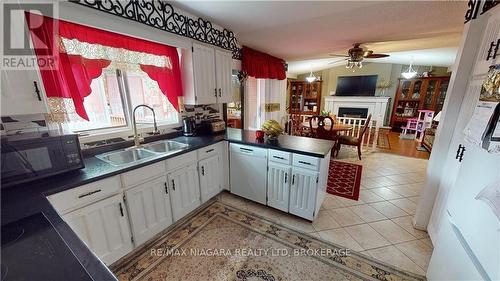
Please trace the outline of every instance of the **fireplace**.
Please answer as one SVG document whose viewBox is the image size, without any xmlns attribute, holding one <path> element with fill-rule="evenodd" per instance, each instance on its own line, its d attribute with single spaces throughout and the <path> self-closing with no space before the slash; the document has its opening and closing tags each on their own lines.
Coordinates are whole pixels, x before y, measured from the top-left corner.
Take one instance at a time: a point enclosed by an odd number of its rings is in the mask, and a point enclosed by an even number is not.
<svg viewBox="0 0 500 281">
<path fill-rule="evenodd" d="M 390 97 L 380 97 L 376 96 L 372 97 L 350 96 L 329 96 L 325 98 L 324 109 L 335 115 L 340 117 L 345 114 L 358 116 L 360 115 L 366 118 L 368 114 L 372 114 L 372 120 L 376 121 L 378 126 L 383 126 L 386 124 L 387 110 Z M 364 112 L 359 112 L 360 109 Z"/>
<path fill-rule="evenodd" d="M 339 107 L 338 112 L 338 117 L 342 117 L 361 118 L 367 118 L 368 116 L 368 108 L 364 108 L 346 107 Z"/>
</svg>

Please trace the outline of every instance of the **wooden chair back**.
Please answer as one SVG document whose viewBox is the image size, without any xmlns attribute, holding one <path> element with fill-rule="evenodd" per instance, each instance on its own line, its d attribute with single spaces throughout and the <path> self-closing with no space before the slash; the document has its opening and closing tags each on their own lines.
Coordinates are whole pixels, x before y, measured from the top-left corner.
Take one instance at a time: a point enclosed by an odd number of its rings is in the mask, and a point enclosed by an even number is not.
<svg viewBox="0 0 500 281">
<path fill-rule="evenodd" d="M 309 119 L 309 123 L 311 132 L 314 132 L 313 137 L 322 139 L 326 139 L 330 140 L 334 138 L 332 132 L 334 124 L 334 120 L 331 117 L 327 116 L 314 116 Z M 317 125 L 317 127 L 314 131 L 312 123 L 315 122 Z M 326 120 L 327 121 L 329 121 L 329 128 L 325 128 L 327 124 Z"/>
<path fill-rule="evenodd" d="M 360 142 L 363 138 L 363 136 L 366 132 L 370 124 L 372 116 L 370 113 L 367 118 L 360 134 L 358 138 L 358 139 Z"/>
</svg>

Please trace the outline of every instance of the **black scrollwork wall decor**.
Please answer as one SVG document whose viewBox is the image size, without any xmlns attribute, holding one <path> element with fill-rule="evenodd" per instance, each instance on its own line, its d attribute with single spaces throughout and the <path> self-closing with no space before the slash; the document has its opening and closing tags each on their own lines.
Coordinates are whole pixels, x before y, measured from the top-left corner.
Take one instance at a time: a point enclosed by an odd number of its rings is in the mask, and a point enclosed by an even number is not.
<svg viewBox="0 0 500 281">
<path fill-rule="evenodd" d="M 178 35 L 194 39 L 201 42 L 206 43 L 232 51 L 233 59 L 241 59 L 241 49 L 238 47 L 236 37 L 232 31 L 225 29 L 218 29 L 214 27 L 210 21 L 200 18 L 196 19 L 177 13 L 172 5 L 162 0 L 69 0 L 70 2 L 78 4 L 117 16 L 131 20 L 162 30 Z"/>
<path fill-rule="evenodd" d="M 481 5 L 481 0 L 469 0 L 467 4 L 468 8 L 468 9 L 465 14 L 465 23 L 466 23 L 471 20 L 476 19 L 479 9 L 480 3 Z"/>
<path fill-rule="evenodd" d="M 483 14 L 494 7 L 500 3 L 500 0 L 469 0 L 467 4 L 468 6 L 468 10 L 466 11 L 465 18 L 465 23 L 466 23 L 471 20 L 476 19 L 478 14 L 478 11 L 481 10 L 481 15 Z M 483 3 L 481 8 L 480 9 L 481 3 Z"/>
<path fill-rule="evenodd" d="M 483 5 L 481 14 L 483 14 L 500 3 L 500 1 L 498 0 L 486 0 Z"/>
</svg>

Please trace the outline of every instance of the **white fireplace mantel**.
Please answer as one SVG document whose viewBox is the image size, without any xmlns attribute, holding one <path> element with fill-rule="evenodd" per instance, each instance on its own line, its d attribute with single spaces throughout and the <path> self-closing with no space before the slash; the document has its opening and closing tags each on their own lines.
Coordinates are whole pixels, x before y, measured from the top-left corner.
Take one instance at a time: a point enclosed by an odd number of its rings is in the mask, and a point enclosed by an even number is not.
<svg viewBox="0 0 500 281">
<path fill-rule="evenodd" d="M 368 114 L 372 114 L 372 119 L 377 121 L 378 126 L 383 126 L 385 123 L 387 108 L 389 101 L 390 97 L 366 96 L 329 96 L 325 98 L 324 109 L 338 116 L 339 108 L 343 107 L 358 108 L 363 108 L 368 109 Z"/>
</svg>

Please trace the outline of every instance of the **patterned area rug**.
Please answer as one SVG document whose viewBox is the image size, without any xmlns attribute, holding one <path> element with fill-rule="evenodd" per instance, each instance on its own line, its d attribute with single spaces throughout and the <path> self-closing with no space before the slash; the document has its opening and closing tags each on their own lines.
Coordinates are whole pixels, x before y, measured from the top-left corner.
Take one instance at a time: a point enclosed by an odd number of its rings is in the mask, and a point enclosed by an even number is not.
<svg viewBox="0 0 500 281">
<path fill-rule="evenodd" d="M 425 280 L 424 277 L 401 271 L 375 261 L 370 258 L 341 247 L 316 239 L 311 236 L 297 232 L 259 217 L 226 205 L 220 202 L 214 202 L 179 226 L 163 236 L 150 246 L 143 247 L 135 258 L 114 264 L 111 268 L 119 280 L 268 280 L 389 280 L 393 281 L 414 280 Z"/>
<path fill-rule="evenodd" d="M 358 200 L 359 196 L 360 189 L 360 185 L 362 170 L 362 166 L 354 164 L 338 161 L 332 160 L 330 162 L 328 179 L 327 188 L 327 192 L 331 194 L 343 197 L 354 200 Z"/>
</svg>

